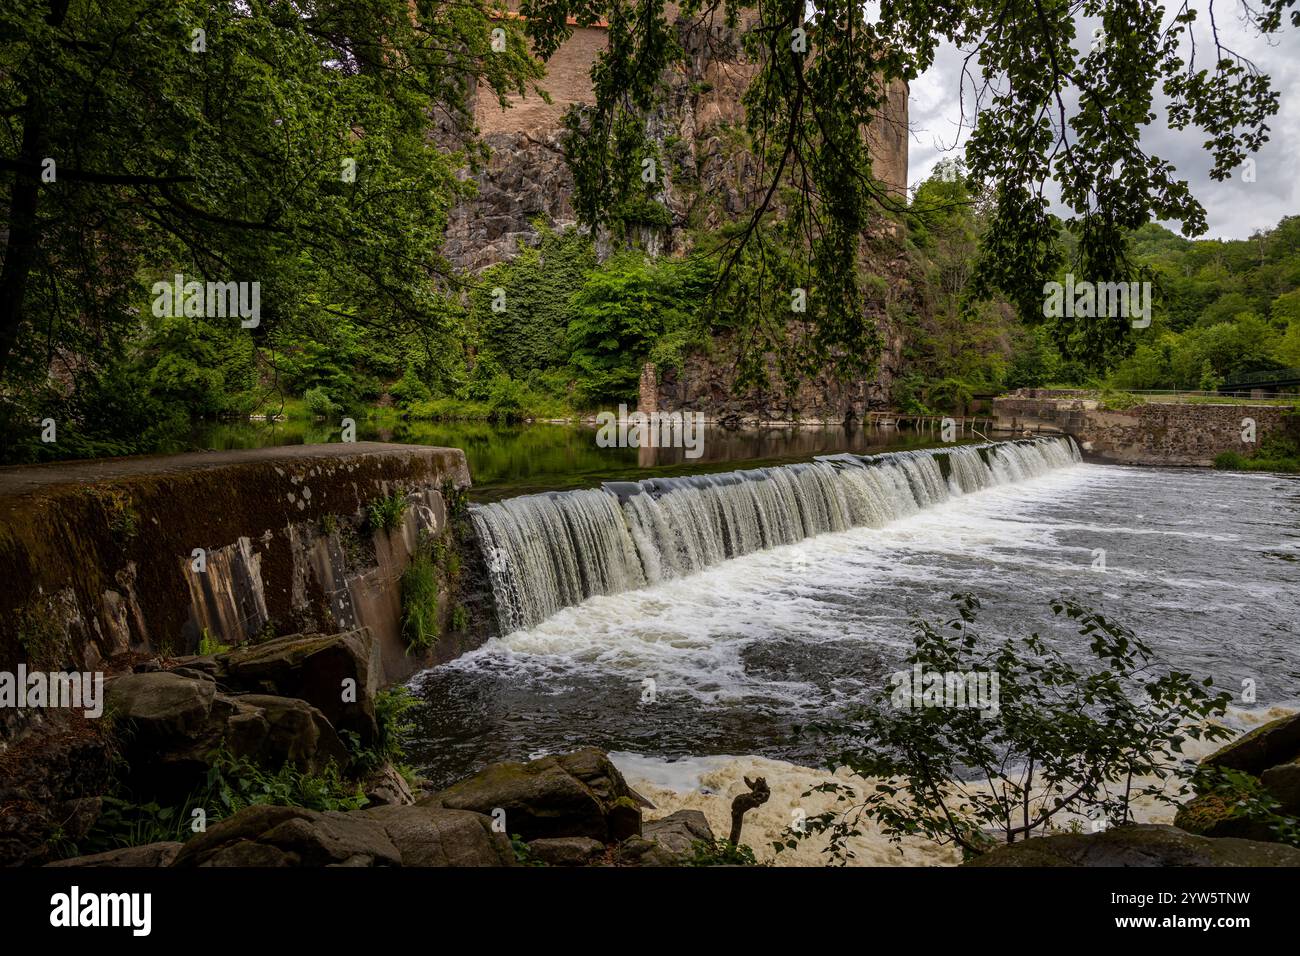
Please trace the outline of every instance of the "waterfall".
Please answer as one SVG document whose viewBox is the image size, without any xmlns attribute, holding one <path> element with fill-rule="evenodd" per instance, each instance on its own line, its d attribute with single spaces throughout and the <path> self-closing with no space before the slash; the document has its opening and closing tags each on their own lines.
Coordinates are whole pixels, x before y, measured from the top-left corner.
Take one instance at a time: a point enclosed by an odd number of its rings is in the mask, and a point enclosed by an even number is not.
<svg viewBox="0 0 1300 956">
<path fill-rule="evenodd" d="M 1072 438 L 1033 439 L 869 455 L 837 454 L 805 463 L 716 474 L 605 483 L 601 489 L 528 495 L 470 509 L 484 551 L 502 633 L 533 625 L 562 609 L 596 595 L 615 593 L 686 575 L 734 557 L 828 533 L 861 526 L 878 527 L 960 494 L 1035 477 L 1082 460 Z"/>
</svg>

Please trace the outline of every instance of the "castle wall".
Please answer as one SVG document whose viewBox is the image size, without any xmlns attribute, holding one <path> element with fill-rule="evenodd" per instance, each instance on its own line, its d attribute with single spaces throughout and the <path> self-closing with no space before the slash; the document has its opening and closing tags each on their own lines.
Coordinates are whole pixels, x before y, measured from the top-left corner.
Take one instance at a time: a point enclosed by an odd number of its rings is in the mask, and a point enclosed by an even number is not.
<svg viewBox="0 0 1300 956">
<path fill-rule="evenodd" d="M 607 45 L 607 30 L 599 27 L 583 28 L 575 26 L 572 38 L 566 41 L 547 64 L 547 73 L 540 84 L 554 100 L 549 105 L 537 94 L 513 95 L 506 98 L 510 108 L 502 110 L 498 101 L 488 96 L 479 96 L 476 103 L 476 121 L 484 136 L 500 133 L 541 133 L 560 129 L 565 111 L 573 104 L 590 104 L 595 101 L 590 82 L 590 69 L 596 57 Z"/>
<path fill-rule="evenodd" d="M 557 148 L 563 117 L 570 105 L 594 103 L 589 70 L 607 45 L 607 30 L 604 26 L 574 27 L 572 35 L 546 64 L 547 74 L 539 84 L 553 99 L 548 103 L 535 93 L 508 96 L 505 110 L 494 97 L 479 95 L 475 107 L 476 122 L 491 146 L 509 152 L 527 148 L 529 141 Z M 744 119 L 740 98 L 757 69 L 737 54 L 724 53 L 735 38 L 725 36 L 724 28 L 701 23 L 686 36 L 689 73 L 700 82 L 692 97 L 692 125 L 697 135 L 721 123 L 739 124 Z M 885 107 L 867 132 L 873 157 L 873 171 L 899 198 L 906 196 L 908 152 L 908 86 L 900 80 L 891 83 Z M 525 201 L 519 211 L 534 216 L 548 212 L 539 206 L 555 206 L 560 198 L 554 196 L 543 202 Z M 469 266 L 476 269 L 502 258 L 495 247 L 485 256 L 475 257 L 467 247 L 459 253 L 478 259 Z M 526 180 L 530 177 L 511 173 L 508 162 L 489 169 L 485 179 L 504 177 Z M 488 229 L 498 237 L 481 237 L 490 243 L 501 235 L 531 232 L 527 222 L 516 222 L 517 228 Z M 671 3 L 666 10 L 670 17 L 677 14 Z M 548 181 L 548 188 L 565 184 Z"/>
</svg>

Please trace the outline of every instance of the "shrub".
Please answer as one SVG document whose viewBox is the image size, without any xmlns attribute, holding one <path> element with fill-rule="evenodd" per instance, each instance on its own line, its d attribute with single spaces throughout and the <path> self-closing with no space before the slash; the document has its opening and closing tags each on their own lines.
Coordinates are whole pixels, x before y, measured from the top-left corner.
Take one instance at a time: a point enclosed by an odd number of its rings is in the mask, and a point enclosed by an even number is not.
<svg viewBox="0 0 1300 956">
<path fill-rule="evenodd" d="M 752 849 L 746 844 L 737 845 L 723 839 L 716 839 L 711 841 L 697 840 L 692 842 L 690 857 L 686 865 L 698 867 L 742 865 L 740 866 L 755 866 L 757 862 Z"/>
<path fill-rule="evenodd" d="M 341 734 L 353 759 L 354 770 L 361 774 L 366 774 L 390 762 L 405 776 L 412 776 L 411 770 L 402 763 L 405 759 L 404 739 L 415 727 L 408 717 L 408 713 L 419 706 L 419 701 L 406 686 L 396 686 L 378 693 L 375 698 L 375 706 L 378 734 L 372 747 L 363 748 L 356 733 L 342 730 Z"/>
<path fill-rule="evenodd" d="M 68 843 L 59 850 L 69 856 L 165 841 L 185 841 L 194 835 L 192 810 L 203 809 L 209 825 L 252 805 L 292 806 L 321 811 L 348 811 L 363 808 L 367 802 L 360 785 L 344 780 L 333 763 L 317 774 L 306 773 L 287 763 L 273 773 L 224 749 L 208 753 L 209 770 L 205 783 L 181 804 L 167 806 L 154 801 L 139 803 L 122 789 L 102 797 L 101 811 L 89 835 L 77 846 Z"/>
<path fill-rule="evenodd" d="M 197 651 L 199 656 L 208 656 L 223 653 L 230 650 L 230 646 L 223 644 L 211 635 L 206 627 L 204 627 L 201 634 Z"/>
<path fill-rule="evenodd" d="M 401 407 L 408 409 L 412 403 L 429 401 L 432 396 L 430 389 L 420 378 L 414 364 L 408 364 L 401 379 L 389 388 L 389 392 Z"/>
<path fill-rule="evenodd" d="M 1199 768 L 1193 779 L 1193 786 L 1201 797 L 1218 798 L 1227 809 L 1229 817 L 1261 824 L 1267 827 L 1275 841 L 1300 848 L 1300 818 L 1284 811 L 1279 801 L 1263 787 L 1258 778 L 1246 772 L 1229 768 L 1208 766 Z"/>
<path fill-rule="evenodd" d="M 235 756 L 223 749 L 211 754 L 207 783 L 207 796 L 200 806 L 217 807 L 221 817 L 235 813 L 248 806 L 262 805 L 292 806 L 321 811 L 346 811 L 364 808 L 367 801 L 359 784 L 344 781 L 333 763 L 317 774 L 304 773 L 288 762 L 274 773 L 265 770 L 245 758 Z"/>
<path fill-rule="evenodd" d="M 325 388 L 319 386 L 307 390 L 304 394 L 303 399 L 308 410 L 313 416 L 322 418 L 330 416 L 337 410 L 337 406 L 330 398 Z"/>
<path fill-rule="evenodd" d="M 1144 404 L 1144 399 L 1139 396 L 1127 392 L 1108 390 L 1102 392 L 1099 403 L 1103 409 L 1114 411 L 1123 411 Z"/>
<path fill-rule="evenodd" d="M 1268 472 L 1293 473 L 1300 472 L 1300 447 L 1292 440 L 1277 436 L 1270 436 L 1261 441 L 1255 454 L 1249 458 L 1233 450 L 1219 454 L 1214 460 L 1214 468 L 1222 470 L 1259 471 Z"/>
<path fill-rule="evenodd" d="M 407 506 L 407 500 L 404 494 L 398 493 L 374 500 L 367 505 L 366 512 L 367 525 L 372 531 L 379 530 L 389 531 L 401 525 Z"/>
<path fill-rule="evenodd" d="M 969 594 L 953 595 L 958 615 L 944 629 L 920 620 L 903 677 L 918 665 L 926 674 L 985 674 L 996 689 L 993 706 L 982 711 L 968 706 L 917 706 L 912 693 L 884 690 L 871 703 L 819 728 L 829 739 L 833 762 L 872 782 L 864 796 L 854 786 L 833 780 L 808 791 L 833 794 L 846 807 L 808 818 L 801 832 L 790 831 L 774 847 L 778 853 L 812 834 L 829 834 L 828 853 L 841 864 L 854 855 L 846 846 L 865 818 L 875 820 L 893 841 L 914 835 L 957 846 L 968 856 L 989 848 L 998 833 L 1008 844 L 1048 829 L 1060 815 L 1070 813 L 1128 823 L 1133 799 L 1144 796 L 1171 806 L 1189 792 L 1186 782 L 1196 768 L 1180 751 L 1188 739 L 1222 740 L 1231 732 L 1209 720 L 1222 715 L 1231 698 L 1227 693 L 1213 693 L 1210 682 L 1175 670 L 1156 676 L 1153 651 L 1130 630 L 1071 600 L 1056 599 L 1052 611 L 1075 623 L 1096 663 L 1082 668 L 1066 660 L 1036 634 L 986 645 L 973 628 L 980 602 Z"/>
<path fill-rule="evenodd" d="M 414 557 L 402 575 L 400 584 L 402 611 L 402 631 L 409 652 L 413 653 L 427 649 L 435 643 L 438 637 L 438 596 L 437 569 L 432 559 L 426 553 L 421 552 Z"/>
</svg>

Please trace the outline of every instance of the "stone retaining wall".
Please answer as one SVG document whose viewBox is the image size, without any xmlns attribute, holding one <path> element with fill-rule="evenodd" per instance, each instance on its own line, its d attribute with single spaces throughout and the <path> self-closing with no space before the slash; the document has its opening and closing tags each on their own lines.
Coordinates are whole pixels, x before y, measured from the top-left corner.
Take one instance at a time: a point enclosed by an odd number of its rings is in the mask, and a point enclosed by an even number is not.
<svg viewBox="0 0 1300 956">
<path fill-rule="evenodd" d="M 381 646 L 385 682 L 403 679 L 428 659 L 445 659 L 460 653 L 463 636 L 449 634 L 419 659 L 408 656 L 401 632 L 400 578 L 423 535 L 439 536 L 449 526 L 448 500 L 471 482 L 462 450 L 374 443 L 347 443 L 90 461 L 0 469 L 0 577 L 5 583 L 0 610 L 0 671 L 22 662 L 32 668 L 97 670 L 119 655 L 169 656 L 196 652 L 202 637 L 227 646 L 287 633 L 333 633 L 368 626 Z M 403 495 L 408 503 L 400 523 L 388 530 L 370 528 L 363 511 L 370 502 L 392 495 Z M 439 602 L 445 615 L 450 599 Z"/>
<path fill-rule="evenodd" d="M 1234 451 L 1250 457 L 1263 439 L 1271 435 L 1300 434 L 1300 421 L 1290 408 L 1262 405 L 1149 403 L 1122 410 L 1106 410 L 1096 398 L 1072 397 L 1044 397 L 1030 389 L 993 400 L 996 428 L 1016 432 L 1069 434 L 1079 442 L 1086 456 L 1123 464 L 1209 466 L 1220 452 Z M 1254 422 L 1255 442 L 1243 441 L 1243 434 L 1248 431 L 1247 419 Z"/>
</svg>

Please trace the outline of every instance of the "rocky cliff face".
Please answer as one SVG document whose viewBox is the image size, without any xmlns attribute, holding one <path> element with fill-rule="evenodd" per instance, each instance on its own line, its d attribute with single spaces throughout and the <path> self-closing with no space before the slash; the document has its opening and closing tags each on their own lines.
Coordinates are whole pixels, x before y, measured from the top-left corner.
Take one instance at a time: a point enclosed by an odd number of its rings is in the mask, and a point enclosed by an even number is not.
<svg viewBox="0 0 1300 956">
<path fill-rule="evenodd" d="M 694 236 L 736 221 L 756 204 L 764 187 L 755 158 L 746 149 L 739 129 L 744 119 L 741 99 L 757 68 L 743 56 L 739 34 L 725 27 L 680 21 L 677 27 L 686 60 L 664 78 L 664 100 L 648 124 L 665 162 L 658 199 L 669 225 L 634 227 L 632 239 L 652 254 L 678 256 L 690 252 Z M 567 106 L 591 102 L 587 77 L 591 62 L 605 44 L 604 30 L 579 28 L 548 65 L 546 87 L 554 102 L 547 104 L 538 97 L 517 98 L 511 109 L 502 111 L 495 101 L 477 103 L 476 117 L 492 156 L 473 176 L 479 193 L 453 210 L 444 251 L 455 266 L 473 273 L 514 256 L 521 245 L 538 242 L 540 224 L 558 230 L 577 224 L 572 202 L 574 183 L 562 151 L 561 122 Z M 658 408 L 696 410 L 718 419 L 729 417 L 760 421 L 843 421 L 887 404 L 891 382 L 901 357 L 902 335 L 888 320 L 883 303 L 864 302 L 864 309 L 878 321 L 885 347 L 876 376 L 844 382 L 826 374 L 800 384 L 793 394 L 736 389 L 731 343 L 720 342 L 710 356 L 693 355 L 678 369 L 658 371 Z M 875 174 L 901 193 L 906 189 L 906 86 L 897 84 L 872 135 Z M 890 300 L 908 296 L 907 263 L 889 224 L 883 222 L 871 271 L 888 278 Z M 596 235 L 597 251 L 603 257 L 614 247 L 609 235 Z"/>
<path fill-rule="evenodd" d="M 479 195 L 454 209 L 447 233 L 446 254 L 455 266 L 472 272 L 513 257 L 521 243 L 536 242 L 538 220 L 555 229 L 577 224 L 572 204 L 574 182 L 561 148 L 562 119 L 567 106 L 591 102 L 586 70 L 605 42 L 602 29 L 578 29 L 548 65 L 546 87 L 554 102 L 545 105 L 538 97 L 517 98 L 506 111 L 493 102 L 478 102 L 476 117 L 492 158 L 473 175 Z M 649 122 L 666 162 L 659 199 L 672 218 L 667 230 L 648 230 L 643 242 L 653 253 L 680 254 L 689 249 L 688 224 L 708 230 L 743 213 L 754 202 L 757 179 L 751 156 L 728 145 L 728 131 L 743 120 L 740 98 L 754 74 L 754 66 L 743 60 L 736 33 L 682 23 L 679 29 L 688 60 L 665 79 L 665 101 Z"/>
</svg>

